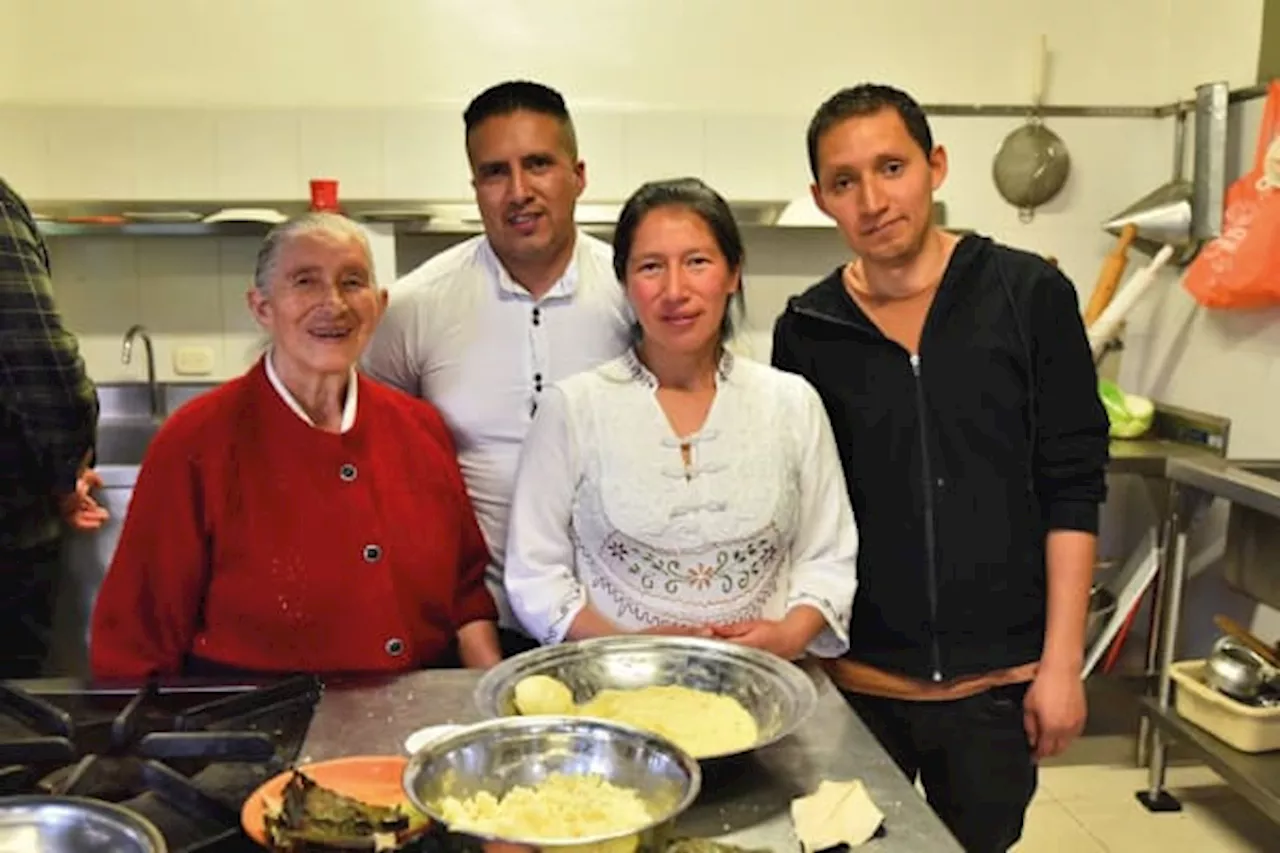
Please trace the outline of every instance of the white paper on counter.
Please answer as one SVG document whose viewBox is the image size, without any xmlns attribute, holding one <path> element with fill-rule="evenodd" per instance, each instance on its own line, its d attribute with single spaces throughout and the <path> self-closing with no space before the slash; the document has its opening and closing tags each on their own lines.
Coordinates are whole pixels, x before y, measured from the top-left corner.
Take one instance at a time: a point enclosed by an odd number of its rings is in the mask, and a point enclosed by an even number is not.
<svg viewBox="0 0 1280 853">
<path fill-rule="evenodd" d="M 884 815 L 873 802 L 864 784 L 858 780 L 843 782 L 824 780 L 813 794 L 793 800 L 791 804 L 791 814 L 796 833 L 806 853 L 813 853 L 843 844 L 853 848 L 863 844 L 873 836 L 883 821 Z"/>
</svg>

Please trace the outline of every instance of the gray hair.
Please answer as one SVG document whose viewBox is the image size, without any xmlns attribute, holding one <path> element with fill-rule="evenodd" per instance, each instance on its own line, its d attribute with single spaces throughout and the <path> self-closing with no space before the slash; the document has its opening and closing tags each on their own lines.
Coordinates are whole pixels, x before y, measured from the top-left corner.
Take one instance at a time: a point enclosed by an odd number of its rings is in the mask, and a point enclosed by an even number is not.
<svg viewBox="0 0 1280 853">
<path fill-rule="evenodd" d="M 363 249 L 372 272 L 373 268 L 373 255 L 367 234 L 359 224 L 341 214 L 329 212 L 307 212 L 275 226 L 266 236 L 258 252 L 254 275 L 254 286 L 262 296 L 266 296 L 282 248 L 295 238 L 307 234 L 322 234 L 339 237 L 346 237 L 357 241 Z"/>
</svg>

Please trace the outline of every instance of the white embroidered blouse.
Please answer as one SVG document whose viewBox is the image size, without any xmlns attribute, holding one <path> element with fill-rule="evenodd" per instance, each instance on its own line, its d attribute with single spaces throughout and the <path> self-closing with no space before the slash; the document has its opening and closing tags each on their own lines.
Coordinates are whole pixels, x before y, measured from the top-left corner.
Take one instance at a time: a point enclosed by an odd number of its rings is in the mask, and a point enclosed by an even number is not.
<svg viewBox="0 0 1280 853">
<path fill-rule="evenodd" d="M 801 377 L 727 354 L 721 360 L 716 395 L 701 431 L 682 440 L 675 435 L 655 395 L 658 383 L 633 352 L 557 384 L 545 395 L 523 446 L 511 512 L 505 584 L 514 612 L 530 635 L 547 645 L 562 642 L 573 620 L 586 604 L 623 629 L 638 630 L 662 624 L 691 625 L 780 618 L 802 603 L 818 608 L 828 625 L 808 647 L 817 656 L 836 657 L 848 650 L 847 630 L 856 586 L 857 529 L 830 425 L 817 392 Z M 691 464 L 686 470 L 680 444 L 690 446 Z"/>
</svg>

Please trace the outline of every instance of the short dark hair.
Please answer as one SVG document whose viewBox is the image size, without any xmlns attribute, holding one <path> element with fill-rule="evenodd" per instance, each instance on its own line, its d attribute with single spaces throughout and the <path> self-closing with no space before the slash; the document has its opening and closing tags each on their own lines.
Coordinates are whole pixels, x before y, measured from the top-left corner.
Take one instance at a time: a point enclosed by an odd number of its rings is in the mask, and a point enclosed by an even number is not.
<svg viewBox="0 0 1280 853">
<path fill-rule="evenodd" d="M 576 134 L 571 117 L 561 94 L 550 86 L 526 80 L 514 80 L 497 84 L 483 91 L 470 102 L 463 114 L 466 139 L 479 124 L 492 117 L 509 115 L 518 111 L 526 111 L 550 116 L 560 123 L 565 134 L 566 146 L 573 157 L 577 158 L 577 145 Z"/>
<path fill-rule="evenodd" d="M 646 182 L 624 204 L 615 227 L 613 241 L 613 264 L 617 280 L 625 286 L 627 266 L 638 227 L 648 214 L 660 208 L 675 207 L 685 209 L 701 218 L 706 224 L 730 267 L 741 275 L 745 261 L 745 247 L 740 231 L 729 205 L 723 197 L 700 179 L 692 177 Z M 745 299 L 741 283 L 727 306 L 721 325 L 720 340 L 722 344 L 733 337 L 737 325 L 732 314 L 745 315 Z"/>
<path fill-rule="evenodd" d="M 933 137 L 928 120 L 922 108 L 910 95 L 899 89 L 883 84 L 864 83 L 841 90 L 830 97 L 816 110 L 807 130 L 807 148 L 810 167 L 814 180 L 818 181 L 818 146 L 823 136 L 838 124 L 849 118 L 867 116 L 885 109 L 892 109 L 901 117 L 911 138 L 917 143 L 927 156 L 931 155 L 934 147 Z"/>
</svg>

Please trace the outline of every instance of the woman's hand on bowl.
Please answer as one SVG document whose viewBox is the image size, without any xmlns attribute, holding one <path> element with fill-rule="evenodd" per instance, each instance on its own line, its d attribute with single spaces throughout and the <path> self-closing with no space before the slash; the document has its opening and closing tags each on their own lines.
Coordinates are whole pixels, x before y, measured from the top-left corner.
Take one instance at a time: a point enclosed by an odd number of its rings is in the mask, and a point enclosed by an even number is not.
<svg viewBox="0 0 1280 853">
<path fill-rule="evenodd" d="M 646 635 L 693 637 L 711 638 L 716 636 L 714 626 L 693 626 L 670 624 L 664 624 L 641 630 L 635 633 Z"/>
<path fill-rule="evenodd" d="M 745 646 L 769 652 L 787 660 L 796 660 L 804 655 L 808 640 L 804 634 L 785 622 L 772 620 L 749 620 L 736 623 L 714 626 L 712 636 Z"/>
</svg>

